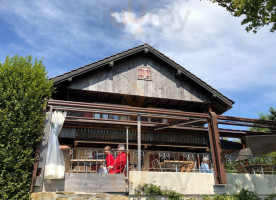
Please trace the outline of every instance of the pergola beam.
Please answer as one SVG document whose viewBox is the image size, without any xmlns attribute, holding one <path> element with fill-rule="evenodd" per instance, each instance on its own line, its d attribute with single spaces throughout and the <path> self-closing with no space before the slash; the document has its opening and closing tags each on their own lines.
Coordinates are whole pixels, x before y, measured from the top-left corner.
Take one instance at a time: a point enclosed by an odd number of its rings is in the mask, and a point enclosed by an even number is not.
<svg viewBox="0 0 276 200">
<path fill-rule="evenodd" d="M 225 184 L 227 183 L 225 169 L 224 170 L 224 165 L 222 157 L 222 151 L 220 141 L 220 137 L 217 124 L 217 116 L 214 112 L 210 112 L 210 120 L 208 123 L 209 136 L 211 148 L 211 152 L 215 170 L 215 178 L 216 184 Z"/>
<path fill-rule="evenodd" d="M 138 171 L 141 171 L 141 117 L 139 113 L 137 116 L 137 144 L 138 160 Z"/>
<path fill-rule="evenodd" d="M 139 113 L 141 117 L 145 117 L 167 119 L 177 120 L 181 121 L 173 124 L 163 123 L 159 123 L 147 122 L 141 121 L 142 125 L 148 128 L 155 130 L 169 129 L 182 130 L 192 131 L 201 134 L 206 134 L 208 130 L 204 127 L 200 128 L 200 127 L 187 126 L 183 127 L 185 125 L 196 122 L 196 120 L 204 120 L 206 121 L 210 119 L 210 116 L 206 113 L 187 112 L 178 110 L 166 109 L 133 107 L 131 106 L 108 104 L 90 103 L 69 101 L 55 100 L 50 100 L 47 105 L 53 106 L 53 110 L 54 109 L 87 113 L 101 113 L 119 115 L 137 116 L 137 113 Z M 276 126 L 276 122 L 274 121 L 263 120 L 244 118 L 225 116 L 217 115 L 218 123 L 224 123 L 230 125 L 240 125 L 252 127 L 253 126 L 269 127 L 262 124 L 272 125 L 270 126 Z M 102 119 L 98 120 L 93 118 L 77 117 L 68 115 L 65 122 L 70 123 L 84 123 L 91 124 L 95 123 L 102 124 L 109 124 L 119 126 L 137 126 L 137 121 L 125 120 L 112 120 Z M 246 135 L 272 135 L 276 134 L 275 131 L 260 132 L 243 130 L 225 129 L 219 129 L 221 137 L 236 137 L 240 138 Z M 252 126 L 249 123 L 255 123 Z M 162 126 L 157 128 L 156 125 Z"/>
<path fill-rule="evenodd" d="M 187 120 L 179 121 L 180 122 L 171 123 L 168 125 L 166 125 L 160 126 L 154 129 L 155 130 L 160 130 L 175 126 L 178 126 L 190 124 L 200 122 L 206 122 L 206 120 L 198 119 L 200 120 L 194 120 L 186 121 L 190 119 L 187 118 Z"/>
</svg>

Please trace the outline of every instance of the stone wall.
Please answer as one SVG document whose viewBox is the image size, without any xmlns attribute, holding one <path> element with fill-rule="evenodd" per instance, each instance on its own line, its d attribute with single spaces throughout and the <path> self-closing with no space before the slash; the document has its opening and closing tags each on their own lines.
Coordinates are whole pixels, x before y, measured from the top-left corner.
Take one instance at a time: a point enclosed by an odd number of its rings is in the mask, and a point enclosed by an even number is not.
<svg viewBox="0 0 276 200">
<path fill-rule="evenodd" d="M 32 193 L 31 196 L 31 200 L 146 200 L 150 198 L 147 196 L 138 196 L 140 197 L 133 195 L 126 196 L 128 195 L 123 195 L 103 193 L 85 193 L 65 192 L 40 192 L 36 193 Z M 185 200 L 204 200 L 204 197 L 200 196 L 186 196 L 182 199 Z M 155 196 L 155 200 L 169 200 L 168 197 L 160 196 Z"/>
<path fill-rule="evenodd" d="M 31 196 L 31 200 L 126 200 L 130 199 L 126 196 L 128 195 L 122 195 L 102 193 L 86 193 L 68 192 L 40 192 L 36 193 L 32 193 Z"/>
</svg>

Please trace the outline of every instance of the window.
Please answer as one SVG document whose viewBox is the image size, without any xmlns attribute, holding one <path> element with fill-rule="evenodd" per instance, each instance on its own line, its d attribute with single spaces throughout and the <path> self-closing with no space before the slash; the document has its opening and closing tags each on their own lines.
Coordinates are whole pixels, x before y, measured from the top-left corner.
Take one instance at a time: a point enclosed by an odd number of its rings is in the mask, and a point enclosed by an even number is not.
<svg viewBox="0 0 276 200">
<path fill-rule="evenodd" d="M 99 119 L 101 118 L 101 114 L 97 113 L 95 113 L 94 116 L 94 118 Z"/>
<path fill-rule="evenodd" d="M 151 77 L 151 69 L 146 67 L 142 67 L 138 68 L 138 79 L 141 80 L 152 80 Z"/>
</svg>

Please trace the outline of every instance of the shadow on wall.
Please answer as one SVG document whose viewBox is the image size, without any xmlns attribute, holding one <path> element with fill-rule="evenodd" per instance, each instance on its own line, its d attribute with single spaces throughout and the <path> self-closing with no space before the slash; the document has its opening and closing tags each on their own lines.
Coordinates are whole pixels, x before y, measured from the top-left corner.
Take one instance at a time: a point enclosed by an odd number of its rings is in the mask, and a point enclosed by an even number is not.
<svg viewBox="0 0 276 200">
<path fill-rule="evenodd" d="M 228 185 L 215 185 L 214 174 L 202 173 L 192 173 L 170 172 L 130 172 L 130 186 L 131 188 L 130 193 L 133 194 L 135 193 L 135 188 L 146 183 L 161 186 L 162 189 L 170 189 L 183 194 L 190 195 L 201 195 L 228 194 L 236 194 L 243 188 L 257 193 L 260 195 L 268 195 L 276 193 L 276 175 L 248 174 L 226 174 L 227 180 Z"/>
<path fill-rule="evenodd" d="M 42 190 L 49 192 L 64 191 L 65 187 L 65 179 L 53 179 L 49 180 L 44 180 L 44 189 Z"/>
<path fill-rule="evenodd" d="M 228 173 L 230 174 L 226 174 L 228 185 L 227 183 L 226 188 L 227 194 L 235 194 L 239 192 L 242 188 L 258 193 L 260 195 L 268 195 L 276 193 L 276 175 L 272 175 L 254 174 L 244 174 Z"/>
</svg>

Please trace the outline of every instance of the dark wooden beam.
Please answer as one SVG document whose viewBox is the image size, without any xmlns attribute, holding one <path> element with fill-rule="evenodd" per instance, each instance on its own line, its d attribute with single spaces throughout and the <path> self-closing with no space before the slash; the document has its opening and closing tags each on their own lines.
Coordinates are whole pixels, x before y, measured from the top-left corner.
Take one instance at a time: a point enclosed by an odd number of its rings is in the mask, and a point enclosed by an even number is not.
<svg viewBox="0 0 276 200">
<path fill-rule="evenodd" d="M 114 61 L 110 61 L 108 65 L 109 70 L 111 70 L 114 66 Z"/>
<path fill-rule="evenodd" d="M 182 73 L 179 69 L 175 75 L 176 78 L 180 78 Z"/>
<path fill-rule="evenodd" d="M 66 91 L 66 99 L 69 100 L 70 100 L 70 94 L 71 92 L 68 88 Z"/>
<path fill-rule="evenodd" d="M 242 148 L 245 149 L 246 147 L 246 141 L 245 137 L 242 137 L 241 140 Z"/>
<path fill-rule="evenodd" d="M 208 112 L 212 112 L 212 108 L 211 104 L 208 104 Z"/>
<path fill-rule="evenodd" d="M 144 51 L 145 55 L 146 54 L 149 52 L 148 48 L 145 48 Z"/>
<path fill-rule="evenodd" d="M 179 101 L 177 105 L 175 106 L 178 108 L 180 108 L 183 103 L 182 101 Z"/>
<path fill-rule="evenodd" d="M 75 140 L 75 144 L 78 145 L 79 143 L 94 144 L 119 144 L 122 142 L 118 141 L 118 142 L 107 141 L 101 140 L 103 141 L 84 140 L 80 140 L 82 139 L 78 140 Z M 173 147 L 180 148 L 189 148 L 198 149 L 202 149 L 204 150 L 208 148 L 209 147 L 203 146 L 197 146 L 193 144 L 189 145 L 173 145 Z M 147 148 L 151 146 L 158 147 L 156 146 L 165 147 L 171 147 L 171 145 L 163 144 L 158 144 L 146 143 L 141 144 L 148 147 Z M 137 146 L 137 143 L 129 143 L 129 145 Z"/>
<path fill-rule="evenodd" d="M 199 120 L 189 120 L 189 119 L 188 117 L 187 120 L 182 120 L 177 122 L 171 123 L 168 125 L 163 125 L 156 128 L 153 130 L 160 130 L 168 128 L 174 126 L 178 126 L 190 124 L 198 122 L 206 122 L 206 120 L 199 119 Z M 187 121 L 188 119 L 189 121 Z"/>
<path fill-rule="evenodd" d="M 274 127 L 272 126 L 267 126 L 255 124 L 254 123 L 252 124 L 247 123 L 249 122 L 243 123 L 228 122 L 226 121 L 218 121 L 218 124 L 232 125 L 239 126 L 254 127 L 264 128 L 271 129 L 276 129 L 275 125 Z"/>
<path fill-rule="evenodd" d="M 144 101 L 144 102 L 143 106 L 146 107 L 148 105 L 149 99 L 147 96 Z"/>
<path fill-rule="evenodd" d="M 180 121 L 171 123 L 168 125 L 164 125 L 158 126 L 155 128 L 153 129 L 156 130 L 160 130 L 168 128 L 173 126 L 180 125 L 181 125 L 181 124 L 186 122 L 186 120 L 182 120 Z M 188 117 L 187 120 L 189 120 Z"/>
<path fill-rule="evenodd" d="M 214 164 L 215 172 L 215 178 L 216 184 L 225 184 L 227 183 L 226 176 L 223 159 L 222 156 L 222 151 L 220 141 L 220 137 L 218 128 L 217 123 L 217 116 L 214 112 L 210 112 L 210 118 L 208 124 L 208 130 L 211 148 L 212 159 Z"/>
<path fill-rule="evenodd" d="M 167 107 L 171 104 L 172 100 L 168 100 L 165 105 Z"/>
<path fill-rule="evenodd" d="M 185 108 L 190 109 L 191 108 L 193 103 L 189 102 L 191 103 L 188 103 L 185 107 Z"/>
<path fill-rule="evenodd" d="M 66 107 L 66 108 L 70 107 L 76 109 L 80 109 L 78 108 L 90 110 L 91 109 L 103 109 L 113 111 L 135 112 L 136 113 L 138 112 L 143 113 L 159 115 L 168 115 L 180 117 L 188 117 L 195 118 L 208 119 L 210 118 L 208 114 L 206 113 L 188 112 L 177 110 L 170 109 L 152 108 L 130 107 L 132 106 L 118 105 L 109 104 L 93 103 L 79 102 L 71 101 L 53 100 L 49 100 L 47 105 L 51 105 L 55 107 Z M 221 120 L 219 121 L 226 120 L 230 121 L 247 122 L 259 124 L 263 124 L 276 125 L 276 121 L 263 120 L 246 118 L 234 117 L 227 116 L 217 115 L 217 119 Z M 123 98 L 122 96 L 121 101 Z"/>
<path fill-rule="evenodd" d="M 203 104 L 201 105 L 200 105 L 198 109 L 200 113 L 201 112 L 203 111 L 204 113 L 205 107 L 207 105 Z"/>
<path fill-rule="evenodd" d="M 110 94 L 109 95 L 107 99 L 107 100 L 109 103 L 112 99 L 112 93 Z"/>
<path fill-rule="evenodd" d="M 42 142 L 40 141 L 37 145 L 35 156 L 35 163 L 33 167 L 32 178 L 30 188 L 30 192 L 32 193 L 33 191 L 34 183 L 36 179 L 37 175 L 38 167 L 39 163 L 40 149 Z"/>
<path fill-rule="evenodd" d="M 221 120 L 237 121 L 244 122 L 254 123 L 263 124 L 270 124 L 275 126 L 276 125 L 276 121 L 263 120 L 257 119 L 244 118 L 238 117 L 226 116 L 218 115 L 217 118 Z"/>
<path fill-rule="evenodd" d="M 212 94 L 211 99 L 214 99 L 218 96 L 216 94 Z"/>
</svg>

